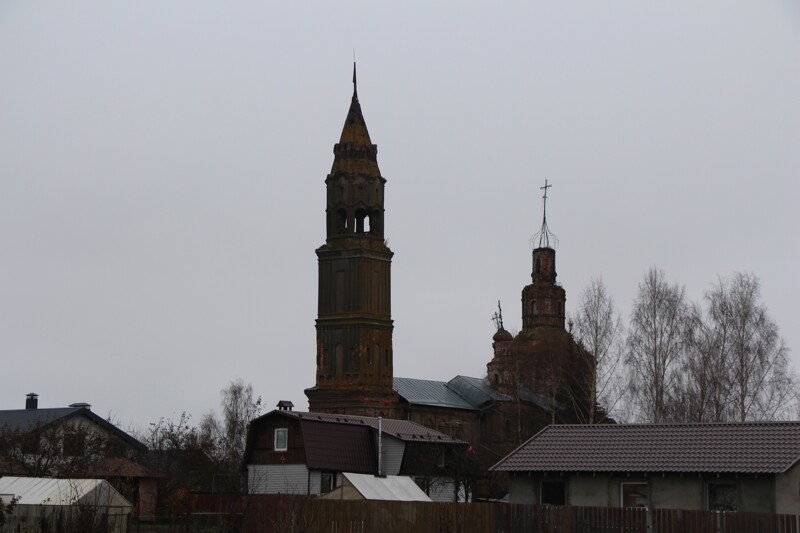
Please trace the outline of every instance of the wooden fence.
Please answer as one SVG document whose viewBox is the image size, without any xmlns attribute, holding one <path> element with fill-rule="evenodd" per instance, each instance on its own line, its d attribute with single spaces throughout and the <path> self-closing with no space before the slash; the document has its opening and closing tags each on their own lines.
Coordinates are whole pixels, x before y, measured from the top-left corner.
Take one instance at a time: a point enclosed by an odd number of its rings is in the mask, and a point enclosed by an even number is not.
<svg viewBox="0 0 800 533">
<path fill-rule="evenodd" d="M 150 529 L 144 524 L 132 531 L 148 531 L 277 533 L 799 533 L 798 516 L 768 514 L 654 509 L 579 507 L 561 507 L 491 503 L 458 504 L 372 501 L 337 501 L 298 496 L 228 496 L 216 495 L 197 500 L 193 515 L 167 529 Z"/>
</svg>

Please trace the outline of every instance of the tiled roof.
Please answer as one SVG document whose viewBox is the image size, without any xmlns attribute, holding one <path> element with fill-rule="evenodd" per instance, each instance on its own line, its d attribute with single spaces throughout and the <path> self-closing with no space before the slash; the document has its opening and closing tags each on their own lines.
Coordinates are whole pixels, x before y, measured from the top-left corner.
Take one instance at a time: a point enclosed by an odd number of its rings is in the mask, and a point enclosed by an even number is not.
<svg viewBox="0 0 800 533">
<path fill-rule="evenodd" d="M 547 472 L 636 472 L 735 473 L 781 473 L 793 466 L 800 458 L 800 422 L 755 422 L 751 423 L 688 424 L 578 425 L 550 425 L 491 468 L 496 471 Z"/>
<path fill-rule="evenodd" d="M 451 437 L 445 434 L 410 421 L 384 418 L 380 420 L 382 432 L 407 442 L 430 442 L 460 444 L 466 444 L 462 441 Z M 277 413 L 296 418 L 302 421 L 306 420 L 332 423 L 365 426 L 378 430 L 378 418 L 349 415 L 318 413 L 312 413 L 292 411 L 274 411 L 268 414 Z"/>
<path fill-rule="evenodd" d="M 340 425 L 309 420 L 301 420 L 301 428 L 305 449 L 307 466 L 312 469 L 342 471 L 373 474 L 377 472 L 377 460 L 370 428 L 366 426 L 346 425 Z"/>
<path fill-rule="evenodd" d="M 413 405 L 422 405 L 460 409 L 467 410 L 476 410 L 476 406 L 449 387 L 447 383 L 439 381 L 415 379 L 411 378 L 400 378 L 396 377 L 393 381 L 393 388 L 403 399 Z"/>
</svg>

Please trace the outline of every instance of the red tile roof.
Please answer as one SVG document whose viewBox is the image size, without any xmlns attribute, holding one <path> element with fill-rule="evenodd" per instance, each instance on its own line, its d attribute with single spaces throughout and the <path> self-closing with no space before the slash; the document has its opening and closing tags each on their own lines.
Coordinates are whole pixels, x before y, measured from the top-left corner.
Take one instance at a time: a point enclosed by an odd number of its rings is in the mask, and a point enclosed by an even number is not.
<svg viewBox="0 0 800 533">
<path fill-rule="evenodd" d="M 709 473 L 781 473 L 793 466 L 800 458 L 800 422 L 755 422 L 749 423 L 689 424 L 550 425 L 492 467 L 496 471 L 549 472 L 672 472 Z"/>
</svg>

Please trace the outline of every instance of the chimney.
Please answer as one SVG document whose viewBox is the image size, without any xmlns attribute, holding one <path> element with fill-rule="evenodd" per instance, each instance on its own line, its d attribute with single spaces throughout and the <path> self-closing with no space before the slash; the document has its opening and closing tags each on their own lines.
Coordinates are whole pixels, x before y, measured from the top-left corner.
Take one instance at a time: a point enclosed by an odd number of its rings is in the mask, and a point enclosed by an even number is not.
<svg viewBox="0 0 800 533">
<path fill-rule="evenodd" d="M 294 406 L 292 402 L 287 400 L 282 400 L 278 402 L 277 407 L 278 407 L 280 411 L 292 411 Z"/>
<path fill-rule="evenodd" d="M 38 394 L 32 392 L 27 394 L 26 397 L 25 410 L 33 410 L 38 409 Z"/>
<path fill-rule="evenodd" d="M 85 409 L 90 410 L 91 406 L 92 405 L 84 402 L 76 402 L 78 403 L 73 403 L 68 406 L 71 408 L 81 408 Z"/>
</svg>

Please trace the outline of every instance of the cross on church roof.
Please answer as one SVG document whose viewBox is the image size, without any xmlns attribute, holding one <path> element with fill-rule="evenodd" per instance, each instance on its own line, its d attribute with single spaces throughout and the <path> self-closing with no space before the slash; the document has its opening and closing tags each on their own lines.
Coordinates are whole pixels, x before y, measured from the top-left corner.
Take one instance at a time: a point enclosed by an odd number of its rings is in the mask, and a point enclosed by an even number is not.
<svg viewBox="0 0 800 533">
<path fill-rule="evenodd" d="M 546 178 L 544 186 L 540 187 L 540 190 L 543 190 L 542 198 L 543 208 L 543 220 L 541 230 L 531 238 L 531 247 L 540 248 L 553 248 L 557 246 L 558 241 L 555 235 L 549 229 L 547 225 L 546 214 L 546 203 L 548 196 L 548 189 L 552 187 Z"/>
<path fill-rule="evenodd" d="M 493 314 L 492 319 L 495 324 L 495 326 L 498 331 L 504 328 L 503 324 L 502 311 L 500 300 L 498 300 L 498 310 Z"/>
</svg>

